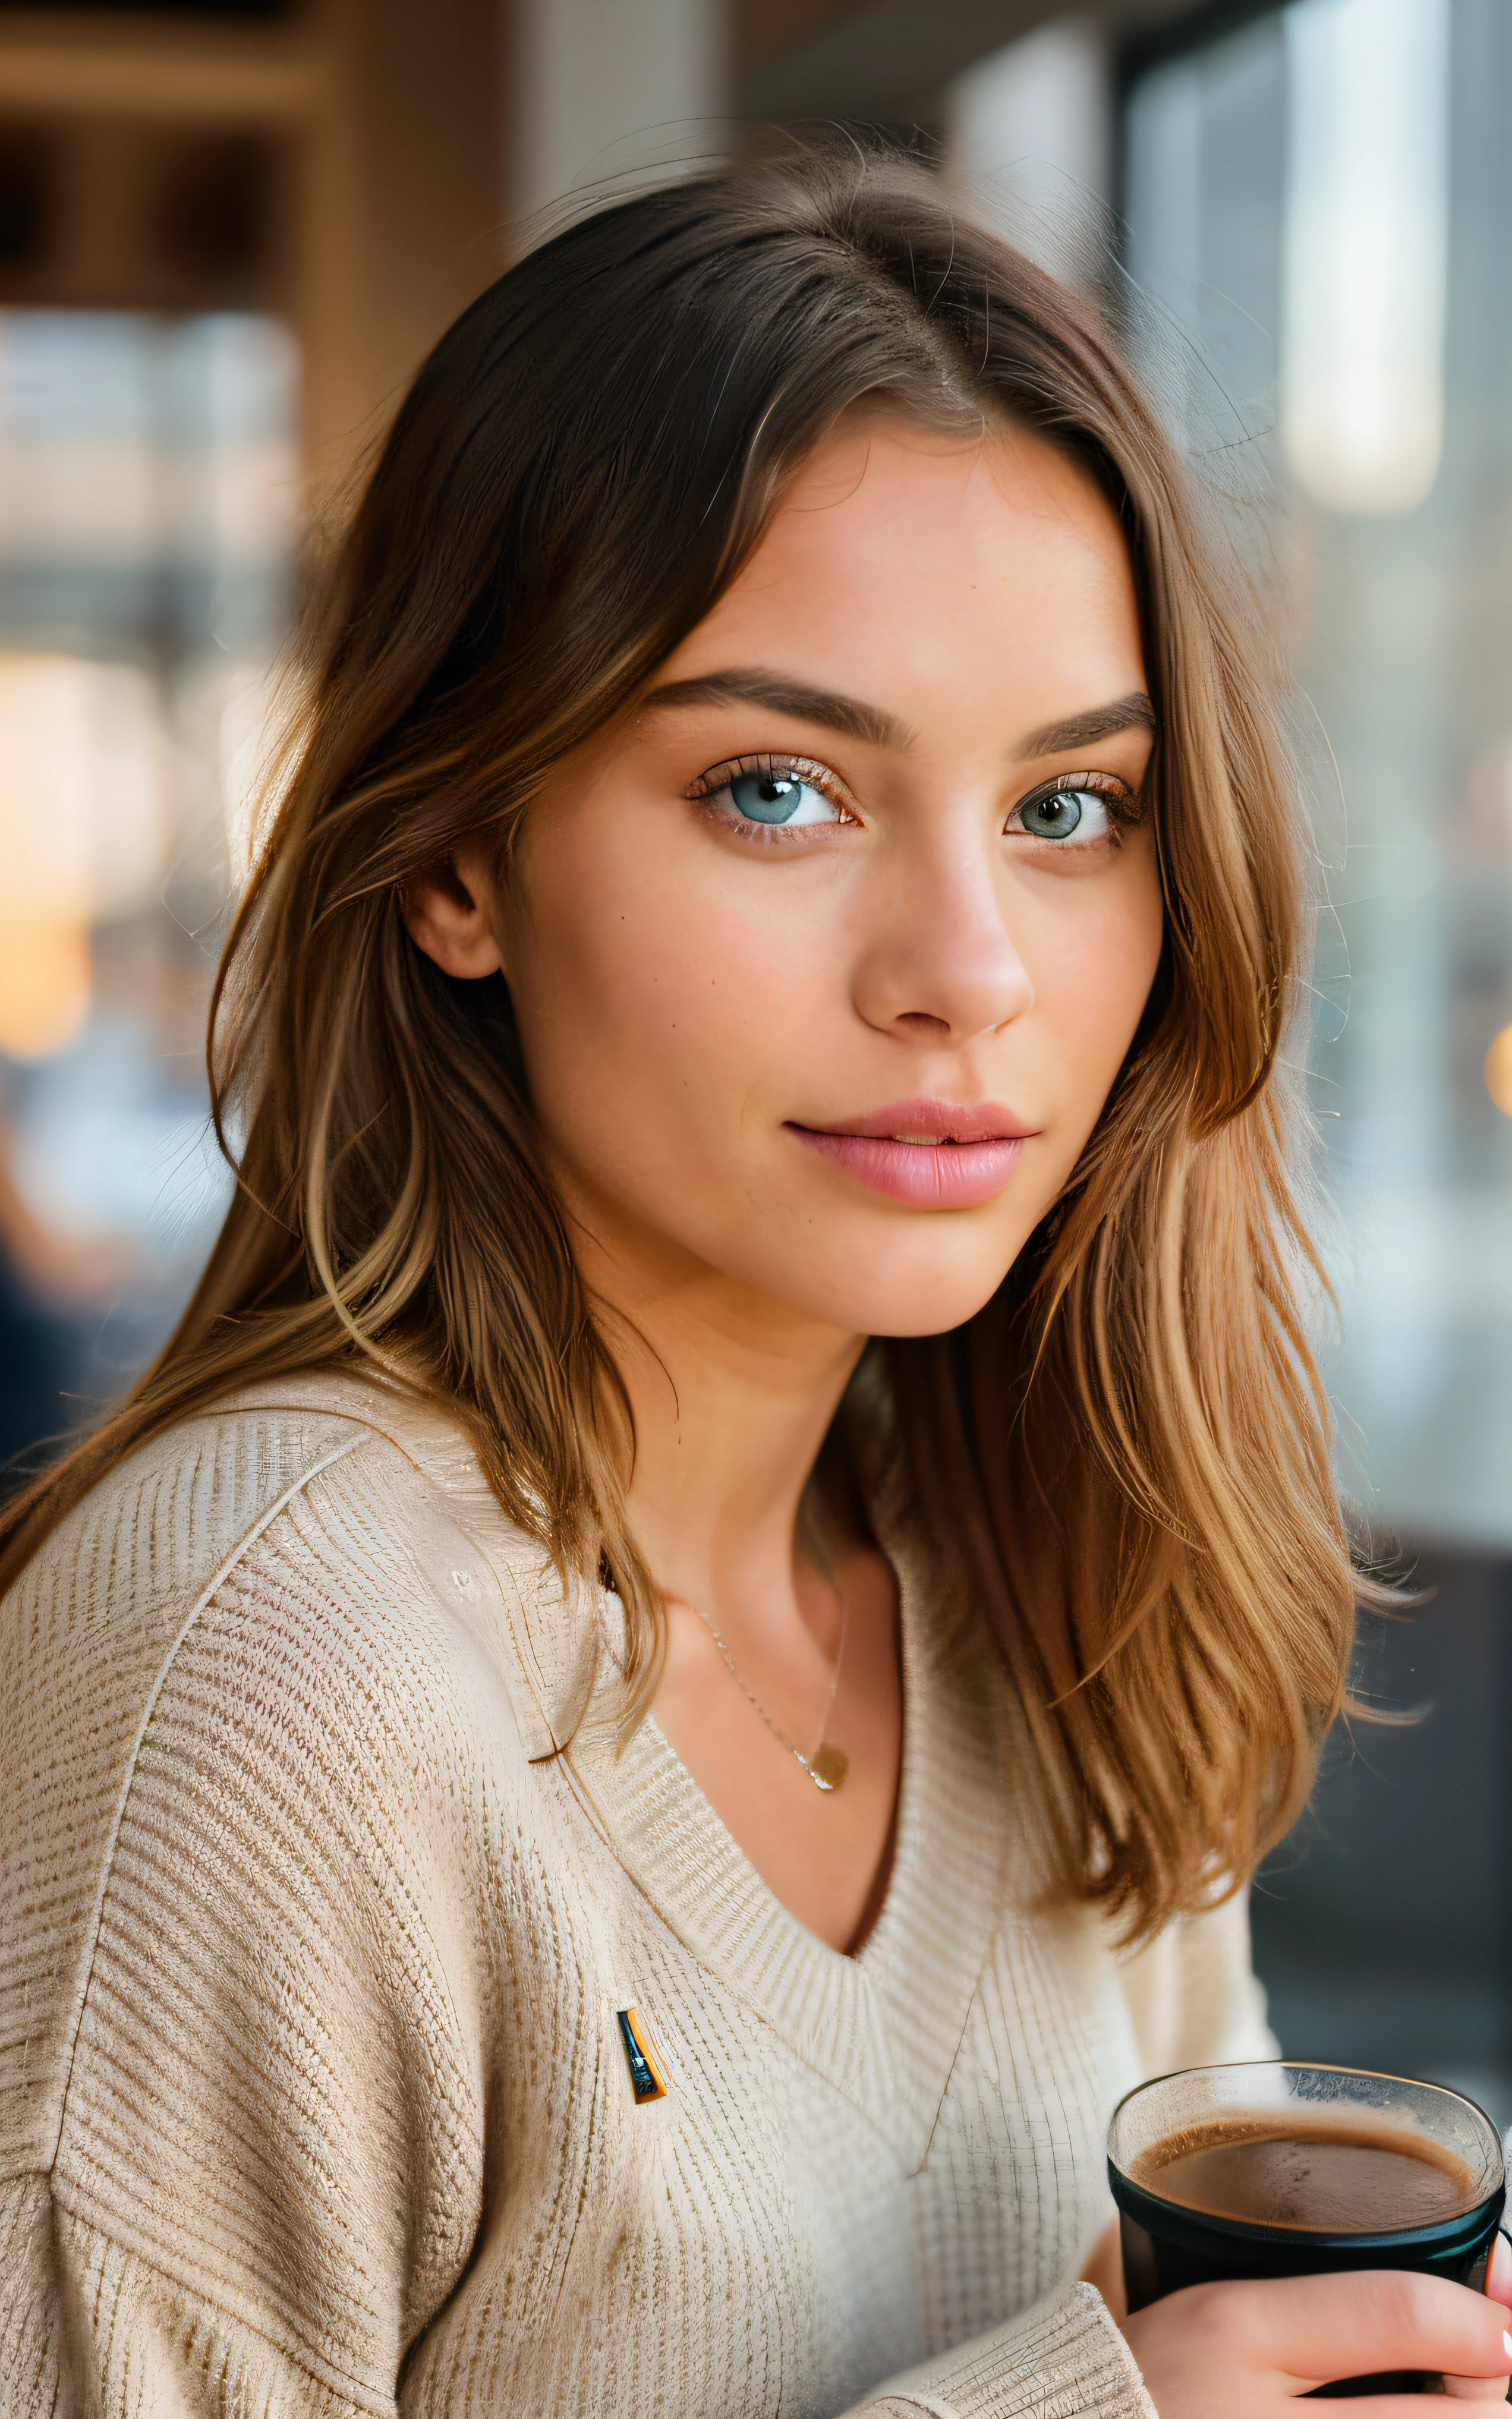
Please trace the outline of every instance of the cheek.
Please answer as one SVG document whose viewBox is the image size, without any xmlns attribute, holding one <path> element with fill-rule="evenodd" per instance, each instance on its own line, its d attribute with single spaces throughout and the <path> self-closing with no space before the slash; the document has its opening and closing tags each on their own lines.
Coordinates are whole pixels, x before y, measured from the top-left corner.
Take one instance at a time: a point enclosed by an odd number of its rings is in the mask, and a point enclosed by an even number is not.
<svg viewBox="0 0 1512 2419">
<path fill-rule="evenodd" d="M 772 923 L 736 909 L 703 884 L 664 878 L 640 857 L 608 850 L 584 862 L 579 851 L 544 851 L 530 870 L 530 916 L 521 947 L 510 952 L 516 1010 L 536 1109 L 548 1132 L 585 1172 L 656 1163 L 665 1176 L 670 1163 L 727 1147 L 753 1093 L 760 1095 L 800 1040 L 812 1007 L 803 992 L 803 954 L 790 918 Z"/>
<path fill-rule="evenodd" d="M 1164 911 L 1153 848 L 1146 846 L 1134 861 L 1119 869 L 1120 879 L 1092 902 L 1071 893 L 1061 912 L 1043 915 L 1025 951 L 1035 996 L 1035 1015 L 1050 1062 L 1059 1070 L 1062 1117 L 1077 1148 L 1091 1130 L 1135 1033 L 1159 965 L 1164 935 Z"/>
</svg>

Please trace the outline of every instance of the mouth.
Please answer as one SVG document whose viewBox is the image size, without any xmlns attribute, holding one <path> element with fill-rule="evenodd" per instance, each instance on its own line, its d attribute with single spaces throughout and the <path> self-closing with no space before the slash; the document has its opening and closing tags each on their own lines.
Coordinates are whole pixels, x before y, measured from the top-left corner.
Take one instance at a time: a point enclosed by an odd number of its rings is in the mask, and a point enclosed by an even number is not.
<svg viewBox="0 0 1512 2419">
<path fill-rule="evenodd" d="M 869 1190 L 917 1208 L 959 1209 L 983 1206 L 1003 1192 L 1018 1166 L 1025 1145 L 1038 1131 L 997 1103 L 960 1104 L 918 1097 L 824 1128 L 790 1122 L 789 1130 L 808 1148 Z"/>
</svg>

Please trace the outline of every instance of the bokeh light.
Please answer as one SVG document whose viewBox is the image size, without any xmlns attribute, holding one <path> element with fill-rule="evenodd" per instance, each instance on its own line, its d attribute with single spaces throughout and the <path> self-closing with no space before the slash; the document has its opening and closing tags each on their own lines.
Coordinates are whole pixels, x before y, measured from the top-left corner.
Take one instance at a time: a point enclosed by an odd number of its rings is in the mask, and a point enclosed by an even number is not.
<svg viewBox="0 0 1512 2419">
<path fill-rule="evenodd" d="M 1508 1117 L 1512 1118 L 1512 1025 L 1507 1025 L 1494 1039 L 1486 1055 L 1484 1070 L 1487 1089 L 1495 1106 Z"/>
</svg>

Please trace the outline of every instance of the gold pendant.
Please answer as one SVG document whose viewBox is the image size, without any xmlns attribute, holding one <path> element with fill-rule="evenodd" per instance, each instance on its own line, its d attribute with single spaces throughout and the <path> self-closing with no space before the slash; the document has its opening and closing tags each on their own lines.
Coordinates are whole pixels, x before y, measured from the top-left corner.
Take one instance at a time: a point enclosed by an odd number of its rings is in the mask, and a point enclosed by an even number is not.
<svg viewBox="0 0 1512 2419">
<path fill-rule="evenodd" d="M 809 1768 L 816 1785 L 826 1793 L 838 1790 L 843 1782 L 849 1771 L 849 1759 L 844 1750 L 835 1745 L 824 1744 L 809 1762 Z"/>
</svg>

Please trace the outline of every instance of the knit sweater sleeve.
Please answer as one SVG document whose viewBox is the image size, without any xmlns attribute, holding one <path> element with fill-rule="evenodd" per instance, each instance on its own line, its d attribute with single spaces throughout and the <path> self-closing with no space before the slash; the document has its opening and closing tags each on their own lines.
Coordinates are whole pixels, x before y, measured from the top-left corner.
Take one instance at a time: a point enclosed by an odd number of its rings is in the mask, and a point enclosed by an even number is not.
<svg viewBox="0 0 1512 2419">
<path fill-rule="evenodd" d="M 509 1717 L 490 1697 L 486 1665 L 439 1623 L 424 1634 L 424 1591 L 410 1585 L 409 1619 L 380 1635 L 383 1589 L 343 1588 L 363 1558 L 362 1488 L 345 1486 L 334 1523 L 298 1497 L 217 1589 L 179 1636 L 141 1729 L 101 1885 L 97 1918 L 50 2120 L 52 2156 L 0 2184 L 0 2409 L 19 2419 L 87 2412 L 107 2419 L 393 2415 L 406 2354 L 465 2272 L 484 2200 L 485 2057 L 475 1913 L 467 1903 L 470 1719 Z M 406 1572 L 390 1561 L 387 1594 L 406 1593 Z M 344 1525 L 343 1569 L 323 1541 Z"/>
<path fill-rule="evenodd" d="M 1019 2314 L 1013 2320 L 888 2383 L 846 2419 L 1157 2419 L 1131 2352 L 1095 2287 L 1081 2282 Z"/>
</svg>

